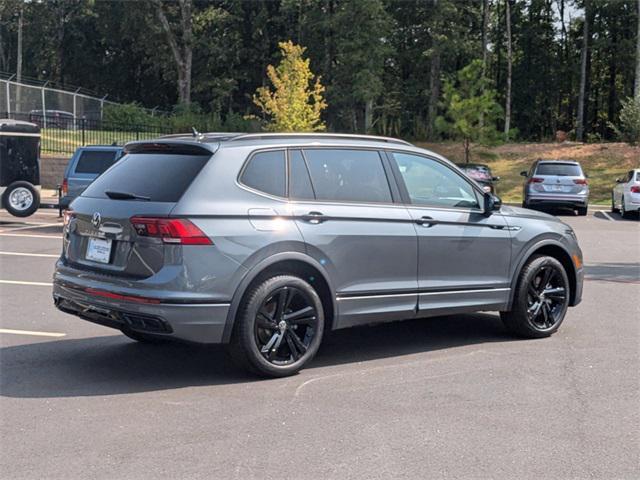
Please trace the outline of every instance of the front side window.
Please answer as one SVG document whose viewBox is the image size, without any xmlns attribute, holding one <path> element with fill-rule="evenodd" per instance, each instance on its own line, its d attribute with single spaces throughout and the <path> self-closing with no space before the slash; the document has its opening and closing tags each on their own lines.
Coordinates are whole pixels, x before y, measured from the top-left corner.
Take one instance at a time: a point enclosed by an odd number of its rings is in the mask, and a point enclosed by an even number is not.
<svg viewBox="0 0 640 480">
<path fill-rule="evenodd" d="M 435 160 L 421 156 L 395 152 L 393 156 L 406 186 L 409 197 L 412 204 L 421 205 L 461 208 L 480 208 L 476 192 L 470 183 L 450 168 Z"/>
<path fill-rule="evenodd" d="M 273 151 L 259 152 L 253 155 L 246 166 L 240 178 L 240 182 L 245 185 L 256 190 L 272 195 L 282 197 L 286 196 L 286 180 L 285 157 L 284 151 Z"/>
<path fill-rule="evenodd" d="M 389 185 L 380 155 L 377 151 L 369 150 L 343 149 L 308 149 L 303 152 L 306 158 L 313 188 L 317 200 L 369 203 L 392 203 L 392 197 Z"/>
</svg>

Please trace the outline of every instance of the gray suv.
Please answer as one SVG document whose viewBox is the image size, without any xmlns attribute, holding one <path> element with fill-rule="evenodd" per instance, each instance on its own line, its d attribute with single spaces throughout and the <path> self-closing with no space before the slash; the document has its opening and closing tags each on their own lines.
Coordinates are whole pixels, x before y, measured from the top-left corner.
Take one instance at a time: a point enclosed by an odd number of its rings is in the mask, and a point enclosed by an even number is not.
<svg viewBox="0 0 640 480">
<path fill-rule="evenodd" d="M 325 331 L 372 323 L 480 311 L 499 311 L 507 328 L 519 336 L 534 338 L 550 336 L 559 328 L 568 308 L 581 302 L 583 276 L 582 255 L 571 227 L 544 213 L 504 206 L 443 157 L 400 140 L 376 137 L 324 134 L 207 134 L 195 137 L 171 138 L 127 144 L 124 157 L 98 178 L 72 204 L 65 218 L 63 249 L 54 274 L 53 298 L 59 310 L 117 329 L 137 341 L 151 343 L 167 339 L 229 344 L 231 355 L 250 370 L 269 377 L 294 374 L 315 356 Z"/>
<path fill-rule="evenodd" d="M 587 216 L 589 191 L 587 178 L 578 162 L 559 160 L 537 160 L 528 171 L 520 172 L 525 179 L 523 190 L 523 208 L 550 207 L 561 207 L 575 209 L 580 216 Z"/>
</svg>

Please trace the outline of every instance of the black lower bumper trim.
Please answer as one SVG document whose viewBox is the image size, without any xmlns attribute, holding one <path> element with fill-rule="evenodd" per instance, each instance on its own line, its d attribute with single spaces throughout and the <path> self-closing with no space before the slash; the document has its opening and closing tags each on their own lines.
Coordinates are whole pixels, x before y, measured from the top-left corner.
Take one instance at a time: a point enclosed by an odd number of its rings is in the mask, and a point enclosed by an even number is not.
<svg viewBox="0 0 640 480">
<path fill-rule="evenodd" d="M 102 307 L 78 302 L 58 296 L 54 296 L 54 302 L 56 307 L 63 312 L 77 316 L 85 320 L 104 326 L 117 329 L 121 329 L 126 328 L 130 330 L 148 333 L 152 333 L 169 334 L 173 332 L 171 326 L 163 319 L 155 316 L 109 309 Z"/>
</svg>

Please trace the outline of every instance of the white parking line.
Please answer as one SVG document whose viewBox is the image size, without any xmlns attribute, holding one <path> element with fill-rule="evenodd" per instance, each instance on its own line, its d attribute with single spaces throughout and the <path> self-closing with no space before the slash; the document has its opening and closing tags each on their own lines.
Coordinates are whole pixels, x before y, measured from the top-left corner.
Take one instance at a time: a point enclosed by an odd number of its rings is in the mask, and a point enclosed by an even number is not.
<svg viewBox="0 0 640 480">
<path fill-rule="evenodd" d="M 0 255 L 17 256 L 26 256 L 37 257 L 58 258 L 59 256 L 60 255 L 50 254 L 32 253 L 12 252 L 0 251 Z"/>
<path fill-rule="evenodd" d="M 600 213 L 601 213 L 610 221 L 615 221 L 615 219 L 611 217 L 608 213 L 604 211 L 600 211 Z"/>
<path fill-rule="evenodd" d="M 5 329 L 0 328 L 0 333 L 20 335 L 40 336 L 51 337 L 63 337 L 67 335 L 64 333 L 50 332 L 28 331 L 21 330 Z"/>
<path fill-rule="evenodd" d="M 41 228 L 45 228 L 49 227 L 58 226 L 62 227 L 62 224 L 56 223 L 42 223 L 37 224 L 34 224 L 26 226 L 18 227 L 10 227 L 6 230 L 3 230 L 4 233 L 7 233 L 17 231 L 33 229 Z"/>
<path fill-rule="evenodd" d="M 54 235 L 45 235 L 29 234 L 11 233 L 7 233 L 1 232 L 0 236 L 15 237 L 37 238 L 63 239 L 62 238 L 62 236 Z"/>
<path fill-rule="evenodd" d="M 40 282 L 21 281 L 15 280 L 0 280 L 0 284 L 22 285 L 33 286 L 45 286 L 50 287 L 54 285 L 52 283 Z"/>
</svg>

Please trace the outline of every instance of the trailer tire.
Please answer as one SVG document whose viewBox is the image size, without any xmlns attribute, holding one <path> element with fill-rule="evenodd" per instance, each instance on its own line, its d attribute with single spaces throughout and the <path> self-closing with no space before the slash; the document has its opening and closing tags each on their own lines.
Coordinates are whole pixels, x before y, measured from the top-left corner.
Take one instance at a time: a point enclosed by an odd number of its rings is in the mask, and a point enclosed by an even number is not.
<svg viewBox="0 0 640 480">
<path fill-rule="evenodd" d="M 18 217 L 27 217 L 36 212 L 40 204 L 40 196 L 38 191 L 35 186 L 28 182 L 24 181 L 17 181 L 10 184 L 6 189 L 2 197 L 2 206 L 12 215 Z"/>
</svg>

